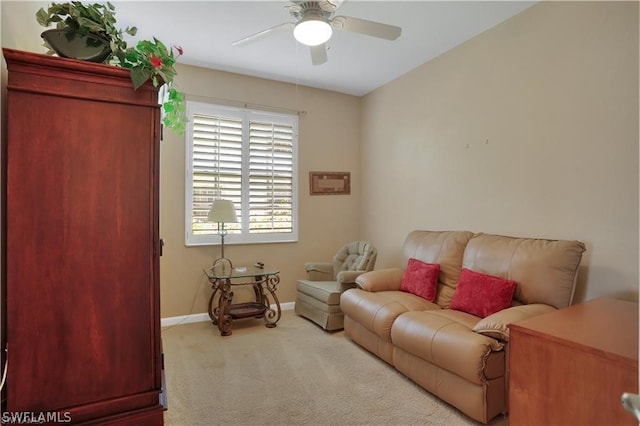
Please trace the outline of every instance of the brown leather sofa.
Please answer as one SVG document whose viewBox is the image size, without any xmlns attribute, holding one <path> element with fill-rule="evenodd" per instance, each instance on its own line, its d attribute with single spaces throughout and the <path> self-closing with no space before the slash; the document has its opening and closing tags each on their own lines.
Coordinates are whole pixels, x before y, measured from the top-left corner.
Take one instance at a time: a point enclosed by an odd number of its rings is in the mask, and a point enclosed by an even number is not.
<svg viewBox="0 0 640 426">
<path fill-rule="evenodd" d="M 377 270 L 360 275 L 356 281 L 358 287 L 342 293 L 340 304 L 344 317 L 345 334 L 355 342 L 393 366 L 410 379 L 475 420 L 486 424 L 497 415 L 508 411 L 508 372 L 507 367 L 509 334 L 508 323 L 569 306 L 572 302 L 578 268 L 585 248 L 581 242 L 510 237 L 462 231 L 413 231 L 406 237 L 402 250 L 404 267 Z M 483 274 L 517 282 L 511 306 L 483 318 L 463 311 L 450 309 L 463 268 Z M 401 289 L 405 265 L 411 258 L 440 266 L 434 303 Z"/>
</svg>

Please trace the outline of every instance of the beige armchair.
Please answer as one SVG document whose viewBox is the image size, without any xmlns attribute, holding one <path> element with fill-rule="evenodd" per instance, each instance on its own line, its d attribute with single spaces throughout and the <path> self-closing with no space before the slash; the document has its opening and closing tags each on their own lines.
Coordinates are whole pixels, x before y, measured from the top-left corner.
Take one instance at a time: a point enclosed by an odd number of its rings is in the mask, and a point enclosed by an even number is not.
<svg viewBox="0 0 640 426">
<path fill-rule="evenodd" d="M 338 251 L 331 262 L 313 262 L 305 264 L 307 279 L 298 281 L 295 308 L 296 313 L 314 322 L 327 331 L 339 330 L 343 328 L 343 315 L 340 309 L 340 297 L 343 292 L 356 286 L 355 281 L 360 274 L 374 269 L 377 254 L 377 250 L 368 241 L 357 241 L 346 244 Z"/>
</svg>

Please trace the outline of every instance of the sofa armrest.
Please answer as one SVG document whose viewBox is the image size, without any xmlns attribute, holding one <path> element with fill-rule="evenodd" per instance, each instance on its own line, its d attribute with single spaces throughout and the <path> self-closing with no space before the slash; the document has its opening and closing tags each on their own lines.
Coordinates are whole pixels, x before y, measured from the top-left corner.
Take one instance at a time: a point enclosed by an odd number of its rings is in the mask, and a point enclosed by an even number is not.
<svg viewBox="0 0 640 426">
<path fill-rule="evenodd" d="M 474 332 L 489 336 L 502 341 L 509 342 L 509 329 L 508 325 L 512 323 L 549 312 L 557 310 L 555 307 L 544 304 L 528 304 L 524 305 L 514 306 L 500 311 L 490 315 L 479 321 L 473 328 Z"/>
<path fill-rule="evenodd" d="M 356 279 L 356 283 L 361 289 L 372 292 L 399 290 L 402 282 L 403 270 L 399 268 L 386 268 L 388 269 L 383 269 L 366 272 L 360 275 Z"/>
<path fill-rule="evenodd" d="M 305 264 L 305 270 L 307 275 L 307 279 L 313 281 L 333 281 L 333 264 L 328 262 L 310 262 Z"/>
<path fill-rule="evenodd" d="M 367 272 L 365 271 L 339 271 L 336 277 L 336 281 L 337 281 L 342 284 L 355 284 L 356 282 L 357 277 Z"/>
</svg>

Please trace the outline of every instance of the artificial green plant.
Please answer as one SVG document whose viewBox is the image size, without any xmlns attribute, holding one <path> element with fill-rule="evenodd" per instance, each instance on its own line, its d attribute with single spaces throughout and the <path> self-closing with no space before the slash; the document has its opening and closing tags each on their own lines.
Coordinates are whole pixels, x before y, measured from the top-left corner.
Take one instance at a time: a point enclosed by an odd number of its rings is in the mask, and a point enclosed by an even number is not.
<svg viewBox="0 0 640 426">
<path fill-rule="evenodd" d="M 168 47 L 158 39 L 138 41 L 134 47 L 129 47 L 124 39 L 124 33 L 134 37 L 137 32 L 137 27 L 128 27 L 123 30 L 116 27 L 115 8 L 111 3 L 101 4 L 102 3 L 85 4 L 79 1 L 73 1 L 62 3 L 52 3 L 46 10 L 42 8 L 37 11 L 36 18 L 40 25 L 48 27 L 54 24 L 59 29 L 67 29 L 83 34 L 91 33 L 108 41 L 112 52 L 104 61 L 105 63 L 130 69 L 130 74 L 133 87 L 136 90 L 150 79 L 155 87 L 161 86 L 162 100 L 163 124 L 180 134 L 184 133 L 187 120 L 184 95 L 174 87 L 174 80 L 177 75 L 174 65 L 177 59 L 183 52 L 181 47 Z M 49 55 L 54 53 L 45 41 Z"/>
</svg>

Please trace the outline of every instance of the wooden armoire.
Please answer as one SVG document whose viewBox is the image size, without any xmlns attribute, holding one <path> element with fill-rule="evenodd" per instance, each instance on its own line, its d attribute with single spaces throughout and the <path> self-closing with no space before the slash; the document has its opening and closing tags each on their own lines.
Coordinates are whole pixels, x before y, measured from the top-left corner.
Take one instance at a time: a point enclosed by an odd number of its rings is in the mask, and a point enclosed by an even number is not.
<svg viewBox="0 0 640 426">
<path fill-rule="evenodd" d="M 59 418 L 73 423 L 150 425 L 163 424 L 162 367 L 159 290 L 159 162 L 160 114 L 156 89 L 149 83 L 134 92 L 127 69 L 3 48 L 7 69 L 6 136 L 3 140 L 2 301 L 3 348 L 7 348 L 7 376 L 3 396 L 2 412 L 61 413 Z"/>
</svg>

